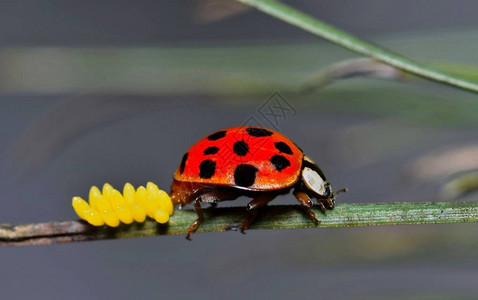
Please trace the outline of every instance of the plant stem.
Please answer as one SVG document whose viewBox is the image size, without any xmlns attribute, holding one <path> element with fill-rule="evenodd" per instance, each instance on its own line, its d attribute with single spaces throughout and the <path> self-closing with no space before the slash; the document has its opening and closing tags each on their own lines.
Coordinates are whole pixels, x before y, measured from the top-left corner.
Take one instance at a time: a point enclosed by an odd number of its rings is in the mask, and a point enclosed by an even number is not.
<svg viewBox="0 0 478 300">
<path fill-rule="evenodd" d="M 439 82 L 465 90 L 478 93 L 478 84 L 467 80 L 458 78 L 440 71 L 432 69 L 402 56 L 363 40 L 301 12 L 296 10 L 285 4 L 278 2 L 267 0 L 235 0 L 248 5 L 252 6 L 265 13 L 287 22 L 315 35 L 323 38 L 350 50 L 367 56 L 390 65 L 427 79 Z"/>
<path fill-rule="evenodd" d="M 94 227 L 81 221 L 71 221 L 27 224 L 15 226 L 6 224 L 0 225 L 0 245 L 6 246 L 39 245 L 109 239 L 114 239 L 162 235 L 185 234 L 188 228 L 196 219 L 196 213 L 192 210 L 179 210 L 174 213 L 168 224 L 161 225 L 149 219 L 143 224 L 122 225 L 116 228 L 100 227 Z M 456 203 L 442 202 L 404 203 L 346 204 L 337 205 L 333 210 L 327 211 L 326 216 L 314 208 L 316 214 L 321 222 L 317 227 L 339 227 L 379 225 L 455 223 L 478 222 L 478 203 Z M 311 228 L 316 227 L 298 205 L 284 206 L 269 206 L 262 210 L 250 229 L 286 229 Z M 198 229 L 198 232 L 212 232 L 232 230 L 238 230 L 245 213 L 243 206 L 232 208 L 205 209 L 205 219 Z"/>
</svg>

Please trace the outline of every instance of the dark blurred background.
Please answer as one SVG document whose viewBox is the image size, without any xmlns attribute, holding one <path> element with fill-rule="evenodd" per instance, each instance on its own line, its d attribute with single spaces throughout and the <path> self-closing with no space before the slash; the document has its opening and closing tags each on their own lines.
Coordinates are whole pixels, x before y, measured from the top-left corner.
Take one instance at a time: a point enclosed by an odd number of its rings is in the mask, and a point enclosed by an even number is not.
<svg viewBox="0 0 478 300">
<path fill-rule="evenodd" d="M 223 1 L 210 0 L 202 1 L 171 0 L 167 1 L 83 1 L 7 1 L 2 1 L 2 8 L 0 13 L 1 39 L 2 46 L 88 46 L 109 45 L 121 46 L 128 45 L 139 46 L 150 45 L 187 44 L 230 41 L 235 42 L 301 40 L 317 40 L 310 35 L 283 22 L 256 12 L 249 13 Z M 428 1 L 418 1 L 406 0 L 397 2 L 392 0 L 376 1 L 312 1 L 287 1 L 296 8 L 353 33 L 365 35 L 400 33 L 408 31 L 422 31 L 429 30 L 437 32 L 476 26 L 478 22 L 476 15 L 477 3 L 471 0 L 449 1 L 444 0 Z M 220 23 L 208 22 L 219 19 Z M 243 13 L 234 15 L 234 11 Z"/>
<path fill-rule="evenodd" d="M 478 106 L 475 95 L 407 76 L 399 81 L 359 78 L 340 80 L 311 93 L 302 93 L 300 87 L 314 73 L 332 64 L 358 56 L 273 18 L 227 1 L 2 1 L 0 7 L 0 185 L 2 191 L 0 217 L 1 223 L 24 223 L 76 219 L 71 204 L 71 196 L 86 196 L 90 186 L 108 182 L 119 188 L 127 181 L 137 186 L 151 180 L 167 191 L 174 171 L 187 148 L 198 139 L 217 129 L 246 123 L 274 127 L 291 138 L 321 166 L 336 189 L 347 186 L 351 192 L 340 197 L 337 202 L 442 201 L 477 200 L 476 193 L 464 194 L 450 187 L 450 181 L 478 168 Z M 236 232 L 195 234 L 189 243 L 182 235 L 21 248 L 0 248 L 0 289 L 3 299 L 75 299 L 242 298 L 437 299 L 475 299 L 478 295 L 477 230 L 476 224 L 455 224 L 270 231 L 251 230 L 244 236 Z M 348 31 L 417 60 L 474 79 L 478 78 L 478 22 L 476 1 L 286 1 L 290 5 Z M 297 113 L 273 121 L 261 114 L 261 107 L 270 107 L 276 91 Z M 272 203 L 296 204 L 290 194 Z M 220 205 L 246 205 L 246 198 Z"/>
</svg>

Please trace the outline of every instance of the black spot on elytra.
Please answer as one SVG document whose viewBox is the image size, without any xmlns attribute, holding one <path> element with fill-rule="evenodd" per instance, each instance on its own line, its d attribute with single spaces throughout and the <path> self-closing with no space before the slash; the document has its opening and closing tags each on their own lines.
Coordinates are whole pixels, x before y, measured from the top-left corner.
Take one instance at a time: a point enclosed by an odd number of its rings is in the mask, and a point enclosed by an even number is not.
<svg viewBox="0 0 478 300">
<path fill-rule="evenodd" d="M 287 167 L 290 166 L 290 162 L 288 159 L 281 155 L 273 155 L 270 160 L 271 162 L 278 171 L 281 171 Z"/>
<path fill-rule="evenodd" d="M 215 162 L 211 160 L 205 160 L 203 161 L 202 161 L 199 167 L 200 170 L 199 175 L 202 178 L 206 179 L 210 178 L 214 175 L 216 168 L 216 162 Z"/>
<path fill-rule="evenodd" d="M 270 136 L 274 133 L 273 132 L 262 128 L 258 128 L 250 127 L 251 128 L 247 128 L 246 130 L 248 134 L 254 137 L 263 137 Z"/>
<path fill-rule="evenodd" d="M 180 173 L 181 175 L 184 171 L 187 159 L 188 159 L 188 153 L 185 153 L 182 158 L 180 165 Z"/>
<path fill-rule="evenodd" d="M 226 131 L 219 131 L 217 132 L 212 134 L 207 137 L 208 140 L 215 141 L 225 137 L 226 133 Z"/>
<path fill-rule="evenodd" d="M 289 154 L 289 155 L 293 154 L 293 153 L 290 147 L 284 142 L 277 142 L 273 145 L 275 145 L 276 149 L 280 151 L 282 153 Z"/>
<path fill-rule="evenodd" d="M 203 153 L 205 154 L 203 155 L 209 155 L 216 154 L 219 150 L 219 148 L 215 146 L 211 146 L 213 147 L 209 147 L 205 149 Z"/>
<path fill-rule="evenodd" d="M 246 142 L 244 141 L 238 141 L 234 143 L 233 148 L 234 152 L 239 156 L 244 156 L 249 152 L 249 148 Z"/>
<path fill-rule="evenodd" d="M 244 187 L 248 187 L 254 184 L 256 178 L 256 174 L 258 171 L 258 169 L 251 165 L 247 164 L 241 164 L 237 166 L 235 170 L 234 175 L 235 184 L 238 186 Z"/>
</svg>

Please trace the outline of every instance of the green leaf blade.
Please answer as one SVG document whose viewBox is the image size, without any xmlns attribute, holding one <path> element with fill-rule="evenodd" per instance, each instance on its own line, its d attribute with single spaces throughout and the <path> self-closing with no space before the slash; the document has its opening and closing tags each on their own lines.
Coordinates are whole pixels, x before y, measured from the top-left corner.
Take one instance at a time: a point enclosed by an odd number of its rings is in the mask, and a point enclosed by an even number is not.
<svg viewBox="0 0 478 300">
<path fill-rule="evenodd" d="M 236 0 L 247 5 L 252 6 L 265 13 L 275 17 L 311 33 L 357 53 L 367 56 L 415 75 L 444 84 L 475 93 L 478 93 L 478 83 L 464 79 L 436 70 L 373 44 L 358 38 L 348 33 L 314 18 L 306 14 L 296 10 L 285 4 L 269 0 Z"/>
</svg>

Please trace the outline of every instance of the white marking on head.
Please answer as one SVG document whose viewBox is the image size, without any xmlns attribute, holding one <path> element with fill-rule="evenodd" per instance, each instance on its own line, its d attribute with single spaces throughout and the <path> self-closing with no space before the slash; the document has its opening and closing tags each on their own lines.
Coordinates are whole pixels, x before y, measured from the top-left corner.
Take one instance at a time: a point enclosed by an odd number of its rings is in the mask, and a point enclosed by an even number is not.
<svg viewBox="0 0 478 300">
<path fill-rule="evenodd" d="M 318 194 L 322 196 L 324 195 L 326 191 L 325 186 L 326 183 L 319 174 L 315 171 L 307 167 L 305 167 L 302 171 L 302 175 L 303 181 L 308 188 Z"/>
</svg>

